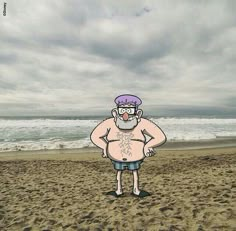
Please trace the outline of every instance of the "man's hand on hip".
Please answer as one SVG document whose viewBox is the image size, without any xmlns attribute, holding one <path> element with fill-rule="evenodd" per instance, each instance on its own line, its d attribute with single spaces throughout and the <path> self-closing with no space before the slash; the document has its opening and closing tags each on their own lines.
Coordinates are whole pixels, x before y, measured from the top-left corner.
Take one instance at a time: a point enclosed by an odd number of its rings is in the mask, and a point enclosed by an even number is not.
<svg viewBox="0 0 236 231">
<path fill-rule="evenodd" d="M 106 150 L 107 149 L 103 149 L 103 153 L 102 156 L 103 158 L 107 158 L 108 156 Z"/>
<path fill-rule="evenodd" d="M 153 148 L 152 148 L 145 146 L 144 149 L 144 154 L 146 157 L 150 157 L 155 155 L 156 153 Z"/>
</svg>

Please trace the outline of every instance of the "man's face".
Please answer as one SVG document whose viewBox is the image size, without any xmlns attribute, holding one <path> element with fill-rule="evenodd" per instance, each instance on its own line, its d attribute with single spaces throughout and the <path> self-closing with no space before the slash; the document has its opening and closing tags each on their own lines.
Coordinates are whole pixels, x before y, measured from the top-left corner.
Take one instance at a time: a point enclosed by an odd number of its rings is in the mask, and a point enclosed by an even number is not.
<svg viewBox="0 0 236 231">
<path fill-rule="evenodd" d="M 116 108 L 112 110 L 112 114 L 115 120 L 116 126 L 120 129 L 126 130 L 130 130 L 137 126 L 140 119 L 142 115 L 142 110 L 137 110 L 137 109 L 134 105 L 128 104 L 123 104 L 125 105 L 120 105 Z"/>
</svg>

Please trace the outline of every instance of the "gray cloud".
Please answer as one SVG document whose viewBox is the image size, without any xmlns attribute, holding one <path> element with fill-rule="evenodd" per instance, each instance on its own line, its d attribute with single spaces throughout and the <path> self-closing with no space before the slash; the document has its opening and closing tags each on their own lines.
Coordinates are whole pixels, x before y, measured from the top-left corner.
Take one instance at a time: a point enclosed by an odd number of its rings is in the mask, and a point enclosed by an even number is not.
<svg viewBox="0 0 236 231">
<path fill-rule="evenodd" d="M 235 1 L 166 1 L 162 0 L 138 1 L 128 1 L 124 3 L 113 1 L 80 0 L 31 2 L 23 0 L 7 4 L 7 17 L 1 16 L 0 25 L 0 69 L 0 115 L 43 114 L 90 114 L 109 113 L 114 104 L 113 100 L 117 95 L 125 93 L 138 94 L 143 100 L 143 107 L 147 113 L 179 115 L 193 114 L 212 115 L 236 115 L 235 109 L 236 85 L 235 73 L 236 49 L 236 18 L 235 14 L 236 6 Z"/>
<path fill-rule="evenodd" d="M 16 62 L 18 58 L 17 57 L 15 54 L 0 54 L 0 63 L 5 64 L 12 64 Z"/>
</svg>

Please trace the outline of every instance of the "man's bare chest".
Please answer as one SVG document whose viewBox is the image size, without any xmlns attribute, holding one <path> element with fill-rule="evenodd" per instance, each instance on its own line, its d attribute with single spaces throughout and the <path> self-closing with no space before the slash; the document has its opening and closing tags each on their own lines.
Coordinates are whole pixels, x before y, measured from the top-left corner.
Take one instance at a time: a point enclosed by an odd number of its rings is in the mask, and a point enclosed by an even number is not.
<svg viewBox="0 0 236 231">
<path fill-rule="evenodd" d="M 115 128 L 114 129 L 110 129 L 110 130 L 107 136 L 107 140 L 112 142 L 113 141 L 129 142 L 133 140 L 140 141 L 144 142 L 145 141 L 145 137 L 140 129 L 139 130 L 135 128 L 134 130 L 130 131 L 126 131 Z"/>
</svg>

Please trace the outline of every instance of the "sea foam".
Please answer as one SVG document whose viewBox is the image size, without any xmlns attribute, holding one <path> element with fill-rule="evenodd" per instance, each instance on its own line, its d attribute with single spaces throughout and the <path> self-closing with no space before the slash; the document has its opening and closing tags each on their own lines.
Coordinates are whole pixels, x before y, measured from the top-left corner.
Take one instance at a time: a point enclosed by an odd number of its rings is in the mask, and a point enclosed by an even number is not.
<svg viewBox="0 0 236 231">
<path fill-rule="evenodd" d="M 102 121 L 101 119 L 47 119 L 0 119 L 0 151 L 33 150 L 50 149 L 79 148 L 93 146 L 90 140 L 90 134 L 96 125 Z M 199 118 L 164 118 L 166 117 L 159 118 L 154 117 L 149 118 L 163 130 L 167 137 L 168 141 L 191 141 L 211 139 L 218 137 L 227 136 L 227 137 L 236 136 L 236 119 Z"/>
</svg>

